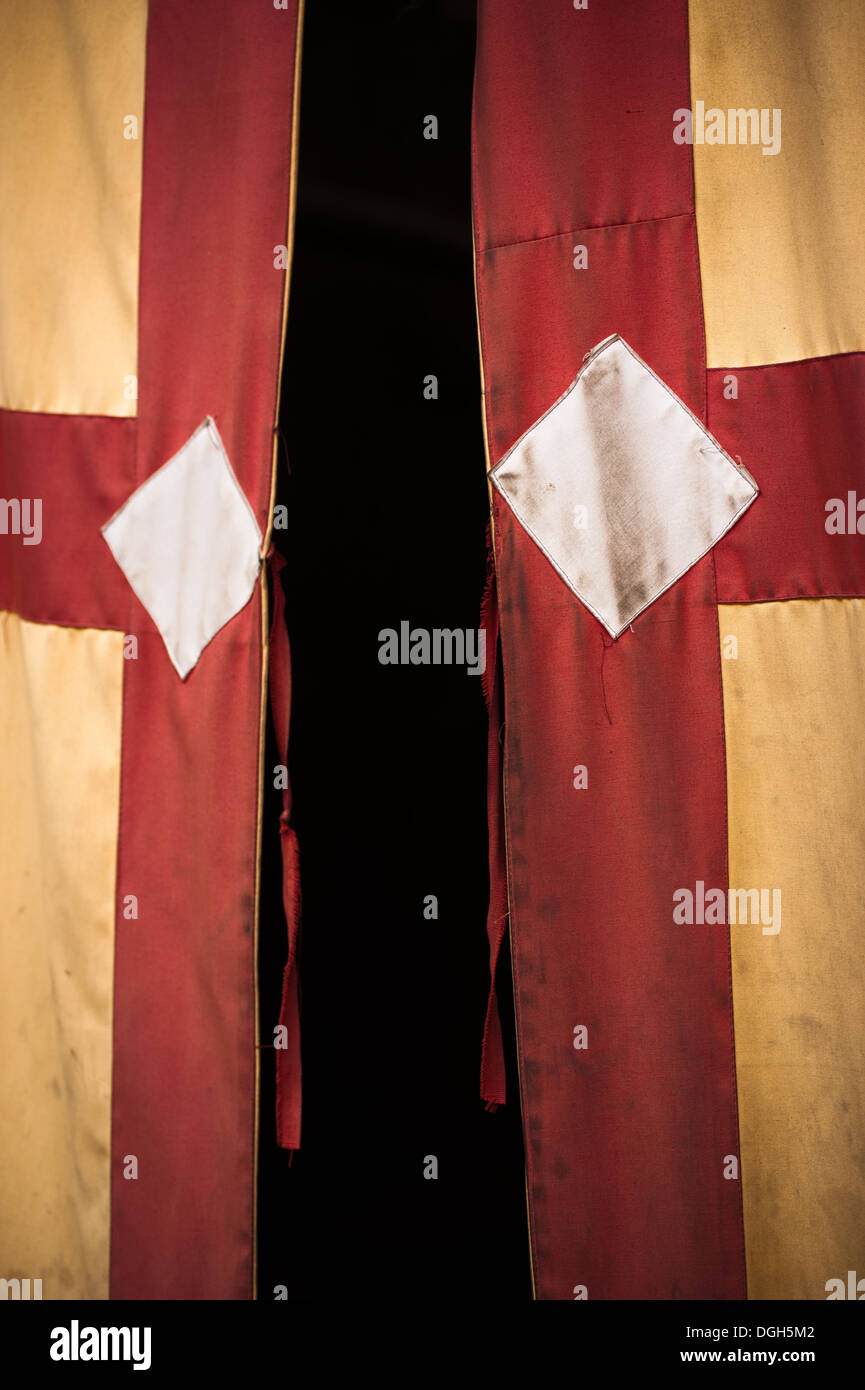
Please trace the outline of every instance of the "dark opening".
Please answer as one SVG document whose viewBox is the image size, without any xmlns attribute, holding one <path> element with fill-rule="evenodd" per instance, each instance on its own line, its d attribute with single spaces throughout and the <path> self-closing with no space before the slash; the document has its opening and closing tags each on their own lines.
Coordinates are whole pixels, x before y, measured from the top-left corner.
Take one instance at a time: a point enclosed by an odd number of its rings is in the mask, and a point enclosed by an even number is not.
<svg viewBox="0 0 865 1390">
<path fill-rule="evenodd" d="M 287 507 L 288 527 L 274 536 L 288 563 L 284 576 L 294 675 L 290 769 L 302 870 L 303 1142 L 292 1164 L 274 1145 L 273 1051 L 262 1051 L 259 1218 L 259 1298 L 272 1300 L 274 1285 L 287 1285 L 289 1298 L 387 1294 L 400 1298 L 531 1297 L 509 959 L 499 963 L 500 1004 L 509 1066 L 509 1104 L 491 1115 L 478 1098 L 481 1036 L 488 983 L 487 943 L 486 718 L 480 682 L 462 666 L 386 666 L 379 663 L 379 631 L 407 621 L 422 628 L 477 628 L 485 568 L 486 491 L 471 237 L 470 130 L 476 14 L 470 0 L 408 3 L 308 5 L 304 26 L 297 209 L 281 417 L 291 465 L 280 464 L 278 501 Z M 272 1043 L 286 939 L 279 901 L 278 797 L 267 778 L 260 943 L 261 1042 Z M 423 139 L 424 117 L 438 118 L 438 140 Z M 425 896 L 438 897 L 438 920 L 424 920 Z M 423 382 L 435 374 L 439 399 L 424 400 Z M 438 1179 L 422 1176 L 427 1154 L 438 1158 Z M 266 768 L 279 761 L 271 740 Z"/>
</svg>

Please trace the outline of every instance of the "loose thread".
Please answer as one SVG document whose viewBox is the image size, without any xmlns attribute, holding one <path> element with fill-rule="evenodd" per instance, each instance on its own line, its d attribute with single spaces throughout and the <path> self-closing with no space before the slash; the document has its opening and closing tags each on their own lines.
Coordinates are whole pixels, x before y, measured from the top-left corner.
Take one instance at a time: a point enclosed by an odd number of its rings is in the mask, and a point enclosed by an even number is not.
<svg viewBox="0 0 865 1390">
<path fill-rule="evenodd" d="M 605 657 L 607 645 L 604 633 L 601 633 L 602 647 L 601 676 L 602 693 L 604 709 L 608 722 L 612 726 L 613 722 L 609 712 L 606 696 L 604 671 Z"/>
<path fill-rule="evenodd" d="M 273 433 L 277 435 L 279 442 L 282 446 L 283 455 L 285 462 L 287 475 L 291 477 L 291 469 L 287 441 L 281 427 L 277 425 L 273 429 Z"/>
</svg>

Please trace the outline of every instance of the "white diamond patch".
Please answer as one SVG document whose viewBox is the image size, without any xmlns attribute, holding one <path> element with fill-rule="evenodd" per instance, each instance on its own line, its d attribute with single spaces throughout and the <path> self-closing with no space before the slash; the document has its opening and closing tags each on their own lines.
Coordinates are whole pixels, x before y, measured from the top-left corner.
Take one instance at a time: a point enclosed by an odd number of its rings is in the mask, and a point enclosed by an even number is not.
<svg viewBox="0 0 865 1390">
<path fill-rule="evenodd" d="M 102 533 L 124 575 L 161 634 L 171 660 L 182 680 L 186 679 L 210 641 L 250 600 L 259 574 L 262 537 L 254 513 L 234 473 L 213 418 L 207 417 L 177 453 L 145 481 L 102 529 Z"/>
<path fill-rule="evenodd" d="M 565 582 L 616 639 L 636 617 L 712 548 L 758 496 L 758 489 L 749 472 L 723 449 L 698 419 L 618 334 L 594 348 L 572 384 L 490 471 L 494 485 Z"/>
</svg>

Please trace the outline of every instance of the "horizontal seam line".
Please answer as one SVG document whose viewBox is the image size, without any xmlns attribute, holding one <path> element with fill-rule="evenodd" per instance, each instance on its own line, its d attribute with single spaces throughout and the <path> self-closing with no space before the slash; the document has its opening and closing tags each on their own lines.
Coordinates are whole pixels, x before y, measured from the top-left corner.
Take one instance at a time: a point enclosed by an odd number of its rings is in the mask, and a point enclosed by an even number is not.
<svg viewBox="0 0 865 1390">
<path fill-rule="evenodd" d="M 813 355 L 809 357 L 743 365 L 717 366 L 707 367 L 708 372 L 752 371 L 789 366 L 805 365 L 818 362 L 832 361 L 847 357 L 865 355 L 865 348 L 855 348 L 829 353 Z"/>
<path fill-rule="evenodd" d="M 577 232 L 621 228 L 674 219 L 694 216 L 693 209 L 681 213 L 618 223 L 582 225 L 535 237 L 527 238 L 482 248 L 481 254 L 500 249 L 508 249 L 515 246 L 531 244 L 542 241 L 559 237 L 571 235 Z"/>
<path fill-rule="evenodd" d="M 718 606 L 742 607 L 768 603 L 805 602 L 818 602 L 826 600 L 837 601 L 865 601 L 865 586 L 862 592 L 840 594 L 836 593 L 796 595 L 782 595 L 772 598 L 723 599 L 719 597 L 717 601 Z"/>
<path fill-rule="evenodd" d="M 132 415 L 115 415 L 86 413 L 69 411 L 64 412 L 22 409 L 8 406 L 0 405 L 0 415 L 14 415 L 32 418 L 59 420 L 93 420 L 126 422 L 131 421 L 137 422 L 139 418 L 138 414 Z"/>
</svg>

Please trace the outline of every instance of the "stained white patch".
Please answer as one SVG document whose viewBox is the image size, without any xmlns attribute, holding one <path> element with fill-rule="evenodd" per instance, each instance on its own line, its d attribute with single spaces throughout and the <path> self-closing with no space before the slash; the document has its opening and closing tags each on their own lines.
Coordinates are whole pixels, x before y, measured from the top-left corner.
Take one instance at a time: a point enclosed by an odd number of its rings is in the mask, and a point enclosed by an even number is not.
<svg viewBox="0 0 865 1390">
<path fill-rule="evenodd" d="M 759 494 L 748 471 L 730 457 L 696 417 L 618 334 L 595 347 L 569 388 L 490 471 L 494 485 L 566 583 L 616 639 L 639 614 L 712 548 Z"/>
<path fill-rule="evenodd" d="M 186 678 L 213 637 L 250 599 L 259 573 L 262 538 L 258 523 L 234 473 L 213 418 L 207 417 L 175 456 L 145 480 L 101 531 L 126 579 L 160 631 L 171 660 L 182 679 Z"/>
</svg>

